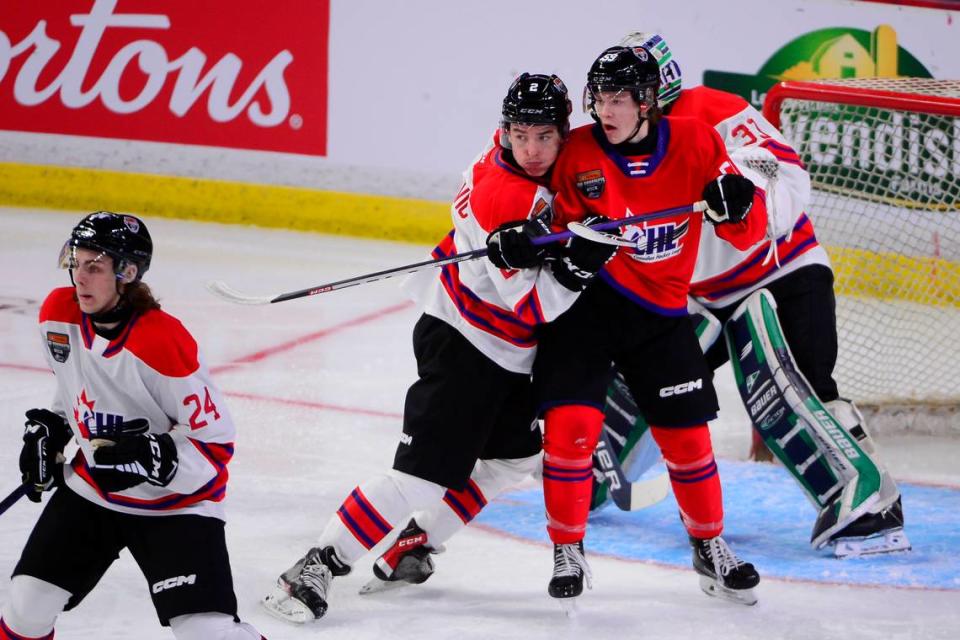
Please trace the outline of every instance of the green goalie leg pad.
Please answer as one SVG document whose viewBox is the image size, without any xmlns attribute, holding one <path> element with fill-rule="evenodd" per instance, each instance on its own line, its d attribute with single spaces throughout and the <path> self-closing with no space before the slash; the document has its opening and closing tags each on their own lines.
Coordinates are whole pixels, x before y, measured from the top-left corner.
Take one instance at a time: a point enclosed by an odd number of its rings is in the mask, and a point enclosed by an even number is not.
<svg viewBox="0 0 960 640">
<path fill-rule="evenodd" d="M 796 479 L 820 513 L 811 541 L 817 548 L 826 543 L 831 535 L 871 509 L 879 500 L 881 474 L 874 462 L 840 423 L 823 405 L 799 370 L 784 338 L 776 313 L 776 302 L 768 291 L 761 289 L 750 296 L 738 308 L 723 329 L 737 385 L 752 423 L 773 453 Z"/>
</svg>

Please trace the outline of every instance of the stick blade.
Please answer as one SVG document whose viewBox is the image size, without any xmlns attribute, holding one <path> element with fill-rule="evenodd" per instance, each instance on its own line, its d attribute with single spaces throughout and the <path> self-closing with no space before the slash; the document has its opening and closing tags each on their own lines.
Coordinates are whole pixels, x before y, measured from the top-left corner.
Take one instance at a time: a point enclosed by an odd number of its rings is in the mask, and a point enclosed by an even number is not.
<svg viewBox="0 0 960 640">
<path fill-rule="evenodd" d="M 656 504 L 666 498 L 670 490 L 669 476 L 665 473 L 661 473 L 653 477 L 636 481 L 620 487 L 616 490 L 611 490 L 610 494 L 617 507 L 625 511 L 636 511 Z"/>
<path fill-rule="evenodd" d="M 231 287 L 222 281 L 211 281 L 206 284 L 207 291 L 220 298 L 236 304 L 253 305 L 261 305 L 270 304 L 273 299 L 271 296 L 252 296 L 244 294 Z"/>
</svg>

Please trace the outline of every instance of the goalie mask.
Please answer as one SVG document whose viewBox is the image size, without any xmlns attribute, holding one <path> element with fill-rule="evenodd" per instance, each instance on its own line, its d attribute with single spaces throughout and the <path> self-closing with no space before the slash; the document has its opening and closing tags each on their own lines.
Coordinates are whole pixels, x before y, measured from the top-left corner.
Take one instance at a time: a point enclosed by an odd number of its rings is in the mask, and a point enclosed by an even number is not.
<svg viewBox="0 0 960 640">
<path fill-rule="evenodd" d="M 599 117 L 596 112 L 595 104 L 598 94 L 608 92 L 628 92 L 640 106 L 640 118 L 650 118 L 650 112 L 657 109 L 657 94 L 660 83 L 660 69 L 654 56 L 643 46 L 632 47 L 616 46 L 607 49 L 595 60 L 588 73 L 583 96 L 584 111 L 589 114 L 595 121 L 599 122 Z"/>
<path fill-rule="evenodd" d="M 96 251 L 113 258 L 113 269 L 118 280 L 123 279 L 123 272 L 131 265 L 136 265 L 137 271 L 134 282 L 139 281 L 150 266 L 152 255 L 152 240 L 143 221 L 134 216 L 102 211 L 98 211 L 88 215 L 75 226 L 60 253 L 59 267 L 72 270 L 77 268 L 76 249 L 81 248 Z"/>
<path fill-rule="evenodd" d="M 678 98 L 682 89 L 682 79 L 681 70 L 664 38 L 659 34 L 655 33 L 633 32 L 624 37 L 619 44 L 628 47 L 642 47 L 652 54 L 658 65 L 660 74 L 660 82 L 657 95 L 657 103 L 661 112 Z"/>
<path fill-rule="evenodd" d="M 515 79 L 508 90 L 502 104 L 500 128 L 501 128 L 501 147 L 510 148 L 506 133 L 510 124 L 539 125 L 556 125 L 562 138 L 569 134 L 569 116 L 573 108 L 565 84 L 555 75 L 534 74 L 524 73 Z"/>
</svg>

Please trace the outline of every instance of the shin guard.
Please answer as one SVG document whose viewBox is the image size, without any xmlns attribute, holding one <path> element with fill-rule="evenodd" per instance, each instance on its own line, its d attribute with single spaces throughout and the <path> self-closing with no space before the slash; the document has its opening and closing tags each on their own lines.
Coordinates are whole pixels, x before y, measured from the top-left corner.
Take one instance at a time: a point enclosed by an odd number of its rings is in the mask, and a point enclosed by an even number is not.
<svg viewBox="0 0 960 640">
<path fill-rule="evenodd" d="M 548 521 L 547 532 L 555 544 L 575 543 L 583 539 L 590 507 L 593 475 L 592 466 L 592 454 L 597 444 L 603 424 L 603 412 L 593 407 L 574 405 L 567 405 L 549 409 L 545 415 L 544 456 L 543 471 L 544 496 Z"/>
<path fill-rule="evenodd" d="M 651 426 L 652 433 L 661 449 L 684 526 L 692 537 L 704 539 L 721 535 L 723 524 L 722 492 L 708 427 L 704 424 L 695 427 L 669 428 Z"/>
</svg>

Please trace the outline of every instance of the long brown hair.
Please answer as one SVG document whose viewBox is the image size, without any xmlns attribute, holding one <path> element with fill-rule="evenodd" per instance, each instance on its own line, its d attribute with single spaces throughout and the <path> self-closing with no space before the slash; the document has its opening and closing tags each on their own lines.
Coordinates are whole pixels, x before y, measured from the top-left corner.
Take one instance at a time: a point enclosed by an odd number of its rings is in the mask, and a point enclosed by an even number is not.
<svg viewBox="0 0 960 640">
<path fill-rule="evenodd" d="M 123 297 L 132 310 L 137 313 L 143 313 L 150 310 L 158 310 L 162 307 L 153 294 L 149 286 L 141 280 L 124 285 Z"/>
</svg>

